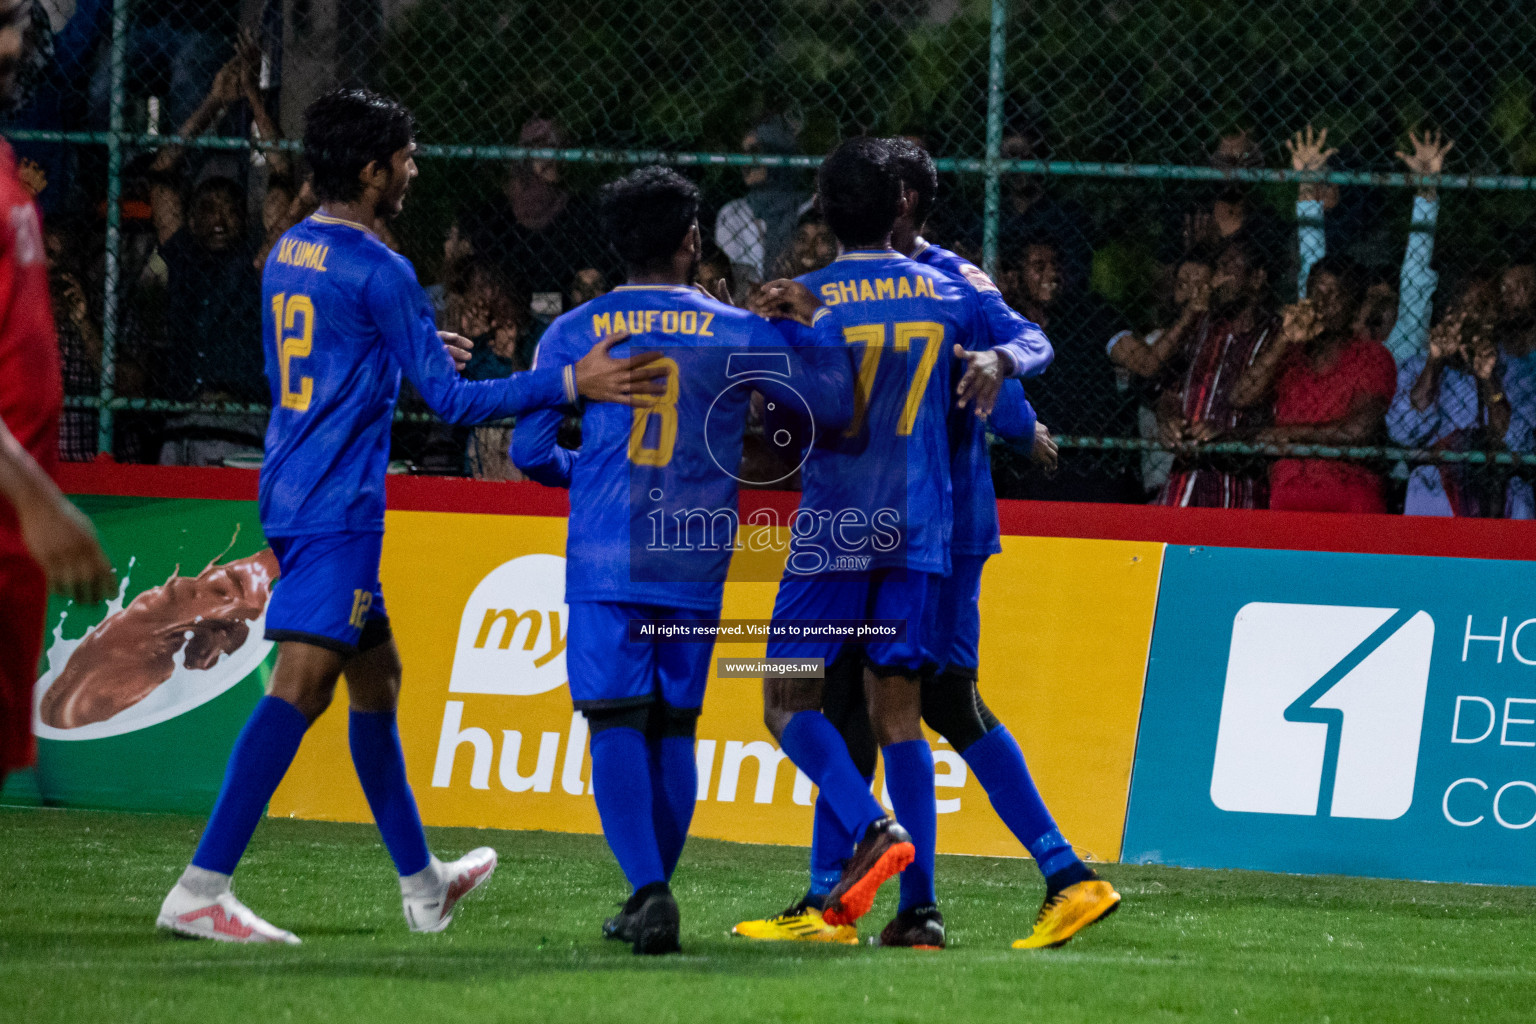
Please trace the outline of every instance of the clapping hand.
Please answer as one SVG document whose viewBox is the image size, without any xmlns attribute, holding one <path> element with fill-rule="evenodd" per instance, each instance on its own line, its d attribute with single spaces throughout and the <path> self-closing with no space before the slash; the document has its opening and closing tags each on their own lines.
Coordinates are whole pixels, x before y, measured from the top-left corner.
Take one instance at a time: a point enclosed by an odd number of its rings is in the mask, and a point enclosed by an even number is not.
<svg viewBox="0 0 1536 1024">
<path fill-rule="evenodd" d="M 1308 343 L 1322 332 L 1322 323 L 1315 306 L 1310 300 L 1302 300 L 1283 308 L 1280 341 L 1285 344 Z"/>
</svg>

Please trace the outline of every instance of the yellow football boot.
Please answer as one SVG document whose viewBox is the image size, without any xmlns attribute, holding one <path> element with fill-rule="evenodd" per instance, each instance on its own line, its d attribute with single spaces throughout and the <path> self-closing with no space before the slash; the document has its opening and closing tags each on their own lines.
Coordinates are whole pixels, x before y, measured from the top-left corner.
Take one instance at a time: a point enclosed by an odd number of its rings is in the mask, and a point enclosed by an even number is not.
<svg viewBox="0 0 1536 1024">
<path fill-rule="evenodd" d="M 1012 948 L 1021 949 L 1055 948 L 1064 944 L 1085 927 L 1103 919 L 1118 908 L 1121 897 L 1109 882 L 1101 878 L 1095 877 L 1068 886 L 1045 901 L 1038 915 L 1031 936 L 1012 942 Z"/>
<path fill-rule="evenodd" d="M 835 926 L 826 922 L 820 910 L 802 903 L 791 907 L 778 916 L 763 920 L 744 921 L 734 926 L 731 934 L 760 941 L 827 942 L 852 945 L 858 945 L 858 934 L 856 925 Z"/>
</svg>

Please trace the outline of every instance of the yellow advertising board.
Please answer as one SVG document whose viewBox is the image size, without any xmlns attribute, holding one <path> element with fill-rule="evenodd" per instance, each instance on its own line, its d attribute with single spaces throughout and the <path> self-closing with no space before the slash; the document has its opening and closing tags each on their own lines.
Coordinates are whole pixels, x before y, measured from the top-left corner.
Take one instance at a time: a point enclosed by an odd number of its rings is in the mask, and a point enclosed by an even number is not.
<svg viewBox="0 0 1536 1024">
<path fill-rule="evenodd" d="M 562 518 L 398 511 L 388 515 L 382 570 L 386 603 L 406 668 L 399 719 L 409 775 L 426 824 L 598 833 L 584 721 L 572 712 L 565 683 L 563 574 L 566 521 Z M 1037 781 L 1064 834 L 1095 860 L 1119 857 L 1162 554 L 1161 543 L 1008 537 L 983 576 L 980 681 L 989 705 L 1019 739 Z M 809 844 L 813 787 L 777 749 L 761 720 L 760 682 L 712 678 L 698 732 L 699 798 L 692 834 L 741 842 Z M 273 815 L 348 821 L 371 820 L 352 768 L 339 707 L 317 721 L 269 808 Z M 1016 856 L 1024 855 L 957 754 L 935 736 L 940 852 Z M 726 586 L 723 618 L 770 618 L 776 584 L 732 582 Z M 744 657 L 763 654 L 763 644 L 721 645 L 716 654 Z"/>
</svg>

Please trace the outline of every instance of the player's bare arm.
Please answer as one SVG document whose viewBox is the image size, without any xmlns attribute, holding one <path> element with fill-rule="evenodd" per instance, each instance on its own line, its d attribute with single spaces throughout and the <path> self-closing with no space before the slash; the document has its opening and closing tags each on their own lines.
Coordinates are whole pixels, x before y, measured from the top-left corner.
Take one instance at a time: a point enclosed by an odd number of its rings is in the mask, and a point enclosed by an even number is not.
<svg viewBox="0 0 1536 1024">
<path fill-rule="evenodd" d="M 576 386 L 579 393 L 592 401 L 617 403 L 635 406 L 649 404 L 650 396 L 664 393 L 665 365 L 659 362 L 662 353 L 652 351 L 616 358 L 609 353 L 613 347 L 629 338 L 627 333 L 616 333 L 599 341 L 575 365 Z"/>
<path fill-rule="evenodd" d="M 26 547 L 43 569 L 53 592 L 83 603 L 95 603 L 106 597 L 115 587 L 115 573 L 101 548 L 92 523 L 67 500 L 46 473 L 0 421 L 0 491 L 15 508 Z"/>
<path fill-rule="evenodd" d="M 438 336 L 449 356 L 453 359 L 456 369 L 462 373 L 472 358 L 474 344 L 472 340 L 456 333 L 445 331 L 438 331 Z"/>
<path fill-rule="evenodd" d="M 998 395 L 1010 368 L 1003 354 L 994 350 L 969 351 L 957 344 L 954 348 L 954 355 L 965 363 L 964 372 L 956 387 L 957 404 L 961 409 L 971 405 L 978 417 L 985 418 L 990 415 L 997 401 Z"/>
<path fill-rule="evenodd" d="M 815 313 L 823 304 L 802 282 L 786 279 L 780 279 L 766 283 L 753 297 L 750 303 L 751 311 L 766 318 L 791 319 L 810 327 Z"/>
</svg>

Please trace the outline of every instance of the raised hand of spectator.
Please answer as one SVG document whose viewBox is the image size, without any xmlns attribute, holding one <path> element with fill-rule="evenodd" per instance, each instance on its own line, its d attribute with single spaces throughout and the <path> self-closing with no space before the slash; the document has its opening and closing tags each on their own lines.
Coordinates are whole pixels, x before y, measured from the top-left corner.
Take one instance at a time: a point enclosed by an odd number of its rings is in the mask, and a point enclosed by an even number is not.
<svg viewBox="0 0 1536 1024">
<path fill-rule="evenodd" d="M 1402 161 L 1410 174 L 1421 175 L 1436 175 L 1442 173 L 1447 155 L 1455 141 L 1445 138 L 1439 130 L 1417 133 L 1410 131 L 1409 138 L 1412 148 L 1411 154 L 1397 151 L 1395 155 Z M 1433 186 L 1420 189 L 1420 195 L 1433 199 L 1437 195 Z"/>
<path fill-rule="evenodd" d="M 1280 340 L 1283 345 L 1305 344 L 1316 338 L 1322 331 L 1323 327 L 1321 319 L 1314 305 L 1308 300 L 1302 300 L 1284 307 L 1282 311 L 1282 322 Z"/>
<path fill-rule="evenodd" d="M 247 71 L 248 61 L 242 53 L 238 52 L 225 63 L 215 75 L 208 97 L 221 110 L 226 109 L 244 95 L 244 82 Z"/>
<path fill-rule="evenodd" d="M 1309 123 L 1304 132 L 1298 131 L 1285 145 L 1291 159 L 1293 170 L 1300 172 L 1325 170 L 1330 158 L 1337 153 L 1337 148 L 1325 148 L 1328 132 L 1326 128 L 1317 133 Z M 1315 200 L 1320 198 L 1319 184 L 1315 182 L 1305 182 L 1300 185 L 1297 198 L 1302 201 Z"/>
<path fill-rule="evenodd" d="M 1428 343 L 1428 359 L 1433 362 L 1445 362 L 1461 354 L 1463 350 L 1463 332 L 1467 318 L 1465 312 L 1459 312 L 1445 318 L 1430 331 Z"/>
</svg>

